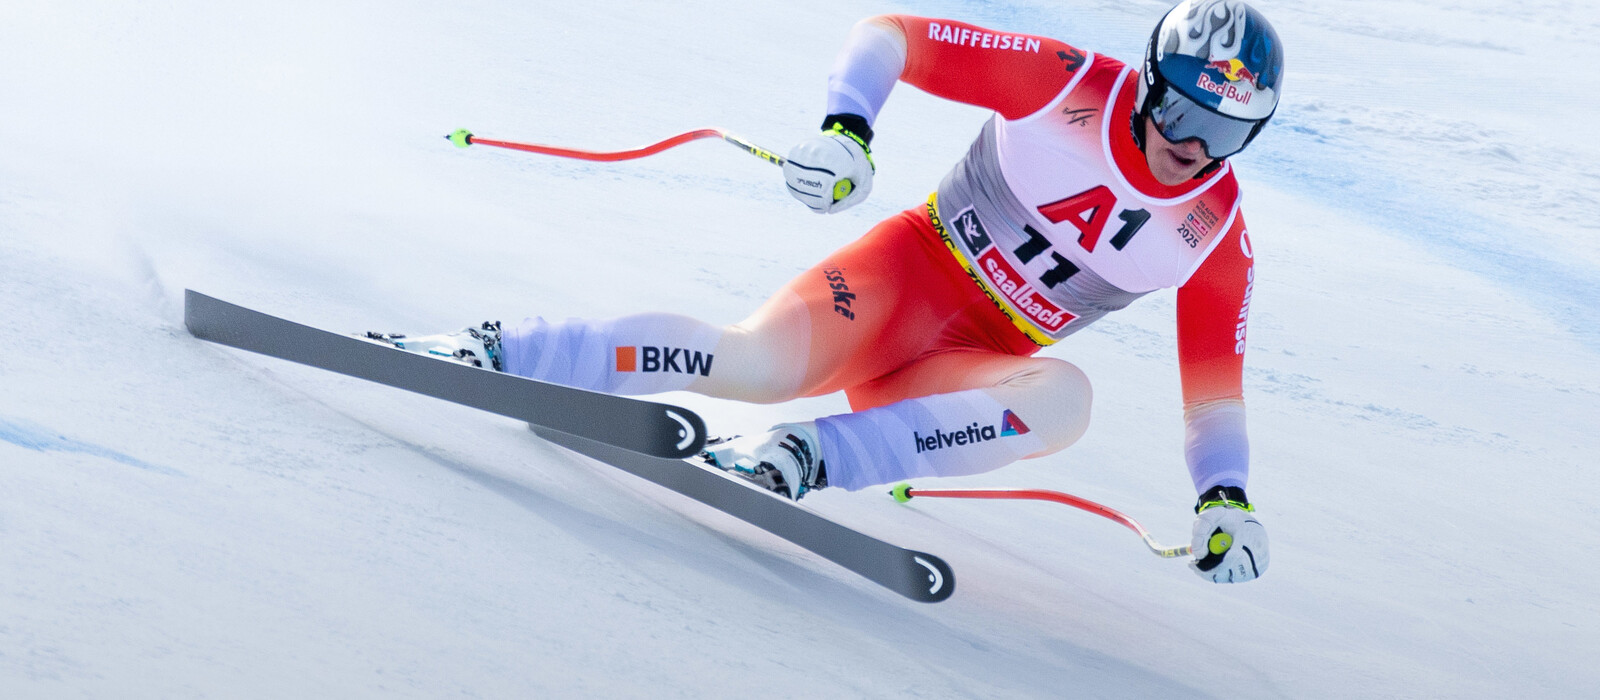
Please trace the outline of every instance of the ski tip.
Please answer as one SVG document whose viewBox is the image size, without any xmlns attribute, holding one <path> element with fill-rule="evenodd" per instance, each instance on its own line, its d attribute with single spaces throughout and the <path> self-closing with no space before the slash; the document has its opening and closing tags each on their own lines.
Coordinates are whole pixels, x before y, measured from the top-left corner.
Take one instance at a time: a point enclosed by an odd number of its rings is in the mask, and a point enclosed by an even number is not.
<svg viewBox="0 0 1600 700">
<path fill-rule="evenodd" d="M 910 494 L 911 486 L 908 482 L 901 482 L 893 487 L 889 492 L 898 503 L 907 503 L 913 496 Z"/>
<path fill-rule="evenodd" d="M 466 148 L 472 144 L 472 133 L 466 129 L 459 129 L 444 137 L 453 143 L 457 148 Z"/>
</svg>

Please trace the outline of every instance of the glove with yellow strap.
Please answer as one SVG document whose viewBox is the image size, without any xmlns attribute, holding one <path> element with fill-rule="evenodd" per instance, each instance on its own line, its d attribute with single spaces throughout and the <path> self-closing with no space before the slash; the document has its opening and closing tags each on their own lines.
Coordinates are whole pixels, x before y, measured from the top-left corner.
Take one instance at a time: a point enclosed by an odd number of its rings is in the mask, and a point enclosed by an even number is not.
<svg viewBox="0 0 1600 700">
<path fill-rule="evenodd" d="M 1264 526 L 1256 519 L 1254 506 L 1250 505 L 1242 488 L 1230 486 L 1216 486 L 1200 496 L 1196 509 L 1197 516 L 1192 533 L 1193 560 L 1189 566 L 1202 578 L 1218 583 L 1238 583 L 1252 580 L 1262 575 L 1268 567 L 1269 560 L 1268 541 Z"/>
<path fill-rule="evenodd" d="M 844 210 L 864 200 L 871 190 L 871 182 L 875 167 L 871 158 L 869 144 L 873 133 L 865 118 L 850 114 L 831 115 L 825 120 L 823 134 L 796 145 L 787 156 L 783 171 L 790 194 L 817 213 L 832 213 Z"/>
</svg>

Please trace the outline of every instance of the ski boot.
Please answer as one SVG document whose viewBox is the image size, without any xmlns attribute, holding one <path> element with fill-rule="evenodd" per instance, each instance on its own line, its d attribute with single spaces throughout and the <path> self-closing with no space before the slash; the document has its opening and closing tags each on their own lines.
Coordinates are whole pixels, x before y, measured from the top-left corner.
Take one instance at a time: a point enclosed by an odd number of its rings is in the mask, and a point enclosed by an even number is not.
<svg viewBox="0 0 1600 700">
<path fill-rule="evenodd" d="M 779 424 L 763 435 L 712 440 L 700 456 L 709 464 L 742 477 L 762 487 L 793 500 L 798 500 L 807 493 L 827 486 L 825 467 L 822 461 L 815 424 L 808 422 Z"/>
<path fill-rule="evenodd" d="M 500 353 L 501 322 L 484 322 L 481 326 L 452 333 L 413 337 L 395 333 L 368 332 L 357 336 L 377 343 L 389 345 L 410 352 L 432 356 L 495 371 L 503 371 Z"/>
</svg>

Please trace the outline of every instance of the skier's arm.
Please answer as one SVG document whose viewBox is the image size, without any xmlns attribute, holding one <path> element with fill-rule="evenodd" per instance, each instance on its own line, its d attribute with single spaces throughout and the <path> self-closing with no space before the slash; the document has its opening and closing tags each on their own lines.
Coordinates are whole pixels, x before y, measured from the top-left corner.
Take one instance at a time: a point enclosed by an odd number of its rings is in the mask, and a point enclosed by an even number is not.
<svg viewBox="0 0 1600 700">
<path fill-rule="evenodd" d="M 1239 215 L 1216 249 L 1177 294 L 1179 356 L 1187 432 L 1185 448 L 1187 464 L 1198 494 L 1219 486 L 1244 487 L 1248 476 L 1248 445 L 1245 426 L 1245 407 L 1241 393 L 1246 322 L 1253 283 L 1253 266 L 1243 215 Z"/>
<path fill-rule="evenodd" d="M 894 85 L 901 80 L 941 97 L 992 109 L 1007 119 L 1026 116 L 1048 105 L 1086 63 L 1085 54 L 1059 41 L 1029 35 L 998 33 L 968 24 L 901 15 L 884 15 L 861 21 L 853 29 L 830 74 L 824 133 L 792 148 L 783 167 L 788 192 L 817 213 L 837 213 L 866 199 L 875 169 L 871 157 L 872 126 Z"/>
<path fill-rule="evenodd" d="M 1189 565 L 1202 578 L 1218 583 L 1236 583 L 1256 579 L 1267 570 L 1270 560 L 1267 534 L 1243 490 L 1248 476 L 1248 454 L 1242 384 L 1246 323 L 1253 286 L 1253 263 L 1247 230 L 1240 214 L 1200 268 L 1178 291 L 1178 341 L 1187 430 L 1185 450 L 1189 470 L 1199 496 L 1191 541 L 1195 559 Z"/>
<path fill-rule="evenodd" d="M 854 27 L 830 74 L 827 106 L 829 115 L 859 115 L 870 128 L 896 82 L 900 80 L 940 97 L 994 110 L 1010 120 L 1036 112 L 1055 98 L 1085 62 L 1085 53 L 1057 40 L 1028 35 L 999 32 L 959 22 L 902 15 L 883 15 L 863 20 Z"/>
</svg>

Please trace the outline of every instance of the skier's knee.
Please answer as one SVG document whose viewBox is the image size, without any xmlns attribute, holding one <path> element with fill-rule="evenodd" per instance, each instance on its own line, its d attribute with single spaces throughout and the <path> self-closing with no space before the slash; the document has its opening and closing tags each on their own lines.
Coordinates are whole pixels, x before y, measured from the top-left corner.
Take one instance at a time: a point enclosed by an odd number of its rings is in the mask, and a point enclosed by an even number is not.
<svg viewBox="0 0 1600 700">
<path fill-rule="evenodd" d="M 1056 452 L 1076 443 L 1087 431 L 1091 413 L 1093 394 L 1089 379 L 1083 371 L 1069 362 L 1050 358 L 1041 358 L 1029 370 L 1026 377 L 1017 377 L 1027 386 L 1029 397 L 1036 397 L 1027 410 L 1035 415 L 1036 427 L 1044 444 L 1043 450 L 1030 456 L 1038 457 Z"/>
<path fill-rule="evenodd" d="M 714 393 L 722 397 L 753 403 L 769 404 L 788 401 L 805 396 L 803 376 L 805 370 L 803 353 L 797 358 L 793 340 L 775 332 L 757 332 L 739 325 L 726 327 L 719 345 L 717 362 L 722 363 L 716 376 L 721 387 Z"/>
</svg>

